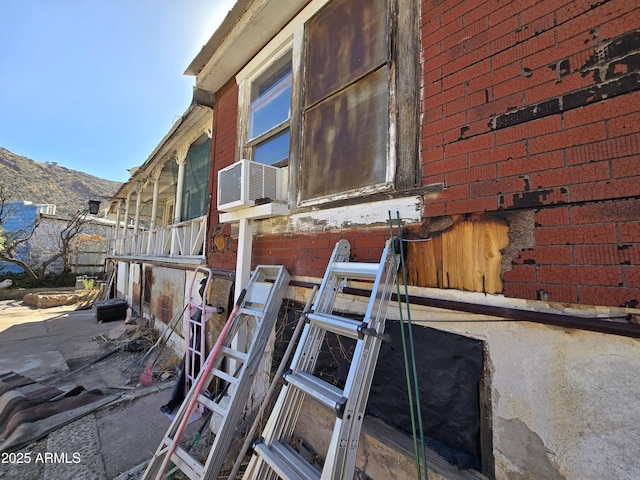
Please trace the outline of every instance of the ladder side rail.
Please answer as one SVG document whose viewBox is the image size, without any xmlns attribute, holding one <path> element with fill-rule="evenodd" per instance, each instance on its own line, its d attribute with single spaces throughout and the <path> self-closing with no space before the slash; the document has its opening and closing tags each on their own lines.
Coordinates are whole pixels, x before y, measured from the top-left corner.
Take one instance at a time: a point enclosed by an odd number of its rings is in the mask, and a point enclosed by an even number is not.
<svg viewBox="0 0 640 480">
<path fill-rule="evenodd" d="M 376 276 L 363 321 L 370 328 L 374 330 L 379 334 L 383 333 L 384 328 L 380 329 L 381 326 L 384 327 L 387 306 L 391 297 L 393 273 L 390 265 L 389 252 L 389 241 L 382 252 L 380 268 Z M 344 388 L 345 396 L 350 399 L 353 385 L 361 385 L 362 374 L 358 372 L 358 367 L 356 362 L 352 362 L 347 377 L 347 381 Z M 370 335 L 364 335 L 363 339 L 357 342 L 356 347 L 357 353 L 355 350 L 352 358 L 360 358 L 356 353 L 361 354 L 363 342 L 372 336 Z"/>
<path fill-rule="evenodd" d="M 187 331 L 185 361 L 185 391 L 188 391 L 191 385 L 195 383 L 196 373 L 196 369 L 200 372 L 205 362 L 205 327 L 206 319 L 208 294 L 213 275 L 212 271 L 209 267 L 197 266 L 194 270 L 188 289 L 189 298 L 188 302 L 189 308 L 189 312 L 187 320 Z M 202 291 L 200 303 L 193 301 L 193 290 L 198 273 L 203 273 L 206 277 L 206 282 Z M 200 313 L 199 320 L 194 320 L 194 314 L 199 311 Z M 199 348 L 196 347 L 196 334 L 199 338 Z"/>
<path fill-rule="evenodd" d="M 352 420 L 348 422 L 342 422 L 334 428 L 335 440 L 332 435 L 328 456 L 333 457 L 329 463 L 334 470 L 323 474 L 323 478 L 340 478 L 344 479 L 351 478 L 354 471 L 360 432 L 364 418 L 366 407 L 382 341 L 380 337 L 373 335 L 365 335 L 355 348 L 361 351 L 354 353 L 354 358 L 360 358 L 358 365 L 352 363 L 348 377 L 350 385 L 345 386 L 345 396 L 347 400 L 344 416 L 351 415 Z M 374 285 L 375 290 L 371 295 L 367 313 L 375 315 L 368 317 L 369 328 L 374 328 L 378 334 L 383 334 L 387 311 L 391 297 L 395 278 L 392 266 L 390 250 L 390 241 L 387 241 L 381 260 L 381 267 Z M 358 390 L 352 393 L 352 385 L 358 385 Z"/>
<path fill-rule="evenodd" d="M 335 300 L 342 279 L 335 276 L 331 271 L 331 267 L 334 263 L 348 261 L 350 253 L 350 245 L 348 241 L 343 239 L 337 242 L 330 258 L 328 267 L 326 270 L 311 311 L 321 313 L 332 313 Z M 311 346 L 320 346 L 324 338 L 324 331 L 308 323 L 305 326 L 298 342 L 298 346 L 305 346 L 296 349 L 291 361 L 291 370 L 296 371 L 301 370 L 306 371 L 314 367 L 317 359 L 317 354 L 310 361 L 305 354 Z"/>
<path fill-rule="evenodd" d="M 282 388 L 275 405 L 264 429 L 262 441 L 266 447 L 276 446 L 281 443 L 285 444 L 291 439 L 304 401 L 305 392 L 291 385 L 285 384 Z M 344 268 L 344 264 L 349 261 L 350 245 L 347 240 L 341 240 L 337 243 L 330 259 L 312 309 L 313 313 L 321 313 L 332 314 L 335 300 L 343 282 L 347 277 L 348 272 L 354 269 Z M 295 372 L 304 372 L 312 374 L 327 330 L 312 323 L 307 323 L 299 340 L 297 348 L 291 362 L 291 370 Z M 266 459 L 254 453 L 243 478 L 259 479 L 266 479 L 275 478 L 275 474 L 268 466 Z"/>
<path fill-rule="evenodd" d="M 261 437 L 258 441 L 264 443 L 268 448 L 274 443 L 280 441 L 288 441 L 292 438 L 293 432 L 301 410 L 300 406 L 304 399 L 304 392 L 285 384 L 281 389 L 275 404 L 264 428 Z M 270 480 L 279 478 L 263 458 L 254 451 L 249 463 L 243 475 L 242 479 L 257 480 Z M 280 412 L 290 412 L 283 420 Z"/>
<path fill-rule="evenodd" d="M 300 414 L 305 394 L 301 390 L 284 385 L 281 390 L 275 405 L 263 431 L 263 441 L 268 446 L 279 439 L 290 439 Z M 330 258 L 314 303 L 310 311 L 325 313 L 332 313 L 334 302 L 343 279 L 333 274 L 332 267 L 336 262 L 344 262 L 349 260 L 350 252 L 350 243 L 346 240 L 340 240 L 336 244 Z M 325 331 L 307 322 L 298 342 L 298 346 L 292 358 L 290 368 L 294 371 L 304 371 L 313 370 L 317 361 L 317 353 L 321 347 Z M 256 469 L 262 473 L 254 478 L 267 478 L 273 473 L 262 458 L 254 454 L 250 463 L 252 470 Z M 310 359 L 308 353 L 314 350 L 316 353 Z M 284 412 L 287 412 L 286 418 L 282 418 Z M 244 478 L 250 478 L 245 474 Z"/>
<path fill-rule="evenodd" d="M 281 418 L 282 412 L 288 412 L 286 418 L 282 421 L 278 427 L 269 432 L 265 427 L 265 444 L 270 445 L 272 441 L 281 438 L 290 439 L 300 414 L 304 400 L 305 393 L 297 388 L 291 388 L 284 386 L 280 394 L 285 397 L 279 408 L 274 408 L 271 415 L 277 418 Z M 311 324 L 307 324 L 304 329 L 299 344 L 300 345 L 292 362 L 291 367 L 291 371 L 302 371 L 312 373 L 318 358 L 318 354 L 325 336 L 325 331 Z M 315 355 L 308 355 L 309 352 L 315 352 Z"/>
<path fill-rule="evenodd" d="M 204 474 L 203 479 L 210 480 L 217 478 L 235 434 L 238 420 L 244 409 L 253 383 L 252 378 L 244 378 L 248 371 L 252 376 L 262 359 L 268 340 L 269 334 L 274 327 L 279 309 L 291 276 L 284 267 L 279 267 L 278 272 L 273 278 L 274 282 L 269 293 L 262 313 L 254 314 L 255 323 L 250 343 L 246 353 L 248 357 L 242 365 L 237 377 L 242 380 L 236 385 L 232 392 L 227 413 L 222 420 L 219 427 L 213 443 L 210 449 L 210 453 L 204 466 Z M 253 278 L 255 282 L 262 273 L 263 267 L 257 266 Z M 245 399 L 241 402 L 234 401 L 236 398 Z M 229 337 L 230 342 L 235 334 Z"/>
<path fill-rule="evenodd" d="M 330 258 L 313 306 L 311 311 L 317 312 L 328 313 L 326 310 L 332 308 L 340 281 L 332 272 L 332 267 L 337 263 L 348 262 L 350 255 L 350 245 L 347 240 L 343 239 L 337 242 Z"/>
<path fill-rule="evenodd" d="M 189 407 L 189 403 L 188 399 L 196 395 L 196 390 L 200 381 L 201 376 L 205 374 L 205 370 L 201 369 L 191 386 L 179 408 L 154 456 L 150 462 L 143 476 L 146 479 L 154 479 L 156 478 L 168 452 L 170 445 L 176 440 L 175 436 L 180 427 Z M 241 316 L 234 318 L 232 325 L 229 327 L 223 340 L 223 345 L 228 347 L 239 326 L 245 319 Z M 216 352 L 212 351 L 207 358 L 207 362 L 213 361 L 212 370 L 220 367 L 225 355 L 216 355 L 213 359 L 209 358 Z M 213 376 L 210 372 L 208 375 Z"/>
<path fill-rule="evenodd" d="M 246 402 L 241 404 L 233 401 L 233 398 L 229 402 L 231 407 L 219 425 L 218 432 L 210 449 L 214 454 L 210 455 L 204 467 L 206 474 L 203 478 L 205 479 L 216 478 L 220 470 L 225 459 L 225 455 L 233 439 L 235 432 L 235 428 L 229 428 L 236 425 L 239 416 L 244 409 Z M 241 370 L 238 374 L 239 379 L 243 377 L 246 371 L 254 372 L 262 358 L 262 353 L 266 345 L 268 339 L 262 340 L 266 331 L 273 327 L 274 319 L 272 323 L 268 320 L 269 316 L 265 316 L 261 325 L 256 330 L 252 338 L 251 347 L 248 353 L 247 361 L 242 365 Z M 233 389 L 232 397 L 245 398 L 248 396 L 252 383 L 247 381 L 241 382 Z"/>
</svg>

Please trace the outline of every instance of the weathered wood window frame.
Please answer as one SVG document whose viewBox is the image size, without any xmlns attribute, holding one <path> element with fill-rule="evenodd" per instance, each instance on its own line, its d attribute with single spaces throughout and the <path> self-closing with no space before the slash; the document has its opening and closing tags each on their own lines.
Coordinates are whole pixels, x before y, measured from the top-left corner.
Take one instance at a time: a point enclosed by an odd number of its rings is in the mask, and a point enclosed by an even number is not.
<svg viewBox="0 0 640 480">
<path fill-rule="evenodd" d="M 384 0 L 387 9 L 386 22 L 388 56 L 385 65 L 371 73 L 386 75 L 384 93 L 377 89 L 377 95 L 387 94 L 388 116 L 384 134 L 387 138 L 384 178 L 374 184 L 323 195 L 314 194 L 306 199 L 302 194 L 304 173 L 305 142 L 309 132 L 305 130 L 305 115 L 310 111 L 305 99 L 306 51 L 307 24 L 327 6 L 339 4 L 340 0 L 313 0 L 266 45 L 236 76 L 239 89 L 239 111 L 238 158 L 251 158 L 252 148 L 263 138 L 249 139 L 249 127 L 252 84 L 277 61 L 287 55 L 291 56 L 292 73 L 291 92 L 291 114 L 287 125 L 290 133 L 289 146 L 289 160 L 278 165 L 288 165 L 290 172 L 288 194 L 290 207 L 303 207 L 384 192 L 388 193 L 409 192 L 420 184 L 420 172 L 418 155 L 419 135 L 419 52 L 419 10 L 415 0 Z M 358 88 L 355 81 L 345 88 Z M 318 108 L 323 104 L 322 100 L 312 106 Z"/>
<path fill-rule="evenodd" d="M 305 57 L 304 100 L 301 104 L 303 132 L 300 161 L 299 203 L 303 205 L 336 200 L 394 189 L 395 165 L 395 139 L 393 98 L 395 94 L 395 82 L 391 74 L 391 33 L 389 0 L 333 0 L 305 24 Z"/>
<path fill-rule="evenodd" d="M 295 46 L 296 29 L 290 24 L 284 29 L 237 74 L 236 78 L 239 88 L 238 106 L 239 110 L 238 158 L 254 160 L 254 150 L 267 140 L 272 139 L 289 130 L 290 139 L 299 134 L 295 127 L 296 97 L 296 84 L 298 73 L 296 69 L 296 51 L 300 49 Z M 263 78 L 288 62 L 291 66 L 291 89 L 292 95 L 290 113 L 286 120 L 277 122 L 267 130 L 251 137 L 252 112 L 252 102 L 255 108 L 255 87 Z M 276 163 L 276 166 L 287 166 L 291 157 L 291 145 L 289 145 L 289 157 Z"/>
<path fill-rule="evenodd" d="M 291 52 L 289 51 L 272 64 L 257 78 L 251 82 L 251 97 L 249 107 L 248 139 L 246 144 L 251 160 L 261 163 L 278 166 L 284 166 L 288 165 L 291 110 L 291 83 L 292 79 Z M 281 144 L 286 141 L 286 146 Z"/>
</svg>

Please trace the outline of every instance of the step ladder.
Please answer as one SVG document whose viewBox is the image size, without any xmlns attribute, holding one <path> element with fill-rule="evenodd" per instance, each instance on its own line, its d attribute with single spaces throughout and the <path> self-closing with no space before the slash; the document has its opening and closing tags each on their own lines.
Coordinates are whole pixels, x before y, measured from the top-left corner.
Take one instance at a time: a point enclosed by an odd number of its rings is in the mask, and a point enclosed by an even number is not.
<svg viewBox="0 0 640 480">
<path fill-rule="evenodd" d="M 236 431 L 238 422 L 247 402 L 256 371 L 260 363 L 291 276 L 284 266 L 258 266 L 238 300 L 225 328 L 182 404 L 146 470 L 142 478 L 149 480 L 170 477 L 179 470 L 190 479 L 215 479 L 220 471 Z M 180 444 L 182 433 L 192 414 L 190 404 L 195 404 L 199 410 L 212 412 L 211 422 L 217 425 L 214 441 L 204 465 L 190 454 L 187 449 Z"/>
<path fill-rule="evenodd" d="M 311 479 L 353 479 L 360 431 L 381 342 L 387 339 L 384 334 L 386 312 L 391 295 L 394 277 L 391 263 L 390 240 L 386 244 L 379 263 L 363 263 L 349 262 L 350 244 L 344 238 L 337 243 L 330 260 L 312 309 L 306 316 L 307 321 L 293 358 L 289 372 L 283 376 L 284 384 L 263 431 L 262 435 L 254 445 L 254 453 L 242 478 L 250 480 L 279 477 L 286 480 Z M 306 395 L 335 414 L 336 419 L 322 471 L 314 467 L 290 446 L 297 421 Z M 355 340 L 355 346 L 344 388 L 340 389 L 313 374 L 326 331 Z M 371 294 L 363 321 L 353 320 L 332 314 L 338 292 L 347 280 L 373 281 Z"/>
</svg>

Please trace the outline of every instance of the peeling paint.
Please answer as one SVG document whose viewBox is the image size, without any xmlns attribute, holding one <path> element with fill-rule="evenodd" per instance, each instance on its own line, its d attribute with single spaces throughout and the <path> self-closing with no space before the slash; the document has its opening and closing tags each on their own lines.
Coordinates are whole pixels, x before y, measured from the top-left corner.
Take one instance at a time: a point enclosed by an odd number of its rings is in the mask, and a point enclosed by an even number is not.
<svg viewBox="0 0 640 480">
<path fill-rule="evenodd" d="M 527 425 L 517 418 L 509 419 L 498 417 L 496 421 L 496 427 L 502 433 L 501 437 L 508 440 L 501 444 L 499 450 L 501 455 L 496 460 L 500 463 L 503 471 L 508 472 L 509 480 L 564 480 L 565 478 L 559 471 L 558 467 L 554 460 L 555 453 L 548 449 L 539 435 L 529 429 Z"/>
<path fill-rule="evenodd" d="M 263 235 L 272 234 L 283 234 L 302 231 L 306 233 L 318 232 L 365 226 L 379 226 L 388 224 L 390 211 L 394 219 L 397 211 L 402 221 L 407 224 L 420 222 L 423 208 L 422 196 L 402 198 L 362 203 L 318 210 L 312 210 L 290 215 L 287 217 L 267 219 L 255 222 L 255 233 Z"/>
<path fill-rule="evenodd" d="M 563 78 L 573 73 L 578 73 L 584 77 L 593 75 L 594 85 L 568 92 L 558 97 L 547 99 L 536 104 L 517 109 L 493 116 L 489 123 L 489 129 L 496 130 L 509 127 L 539 118 L 549 116 L 580 107 L 640 89 L 640 35 L 640 31 L 632 31 L 595 47 L 593 55 L 579 68 L 571 72 L 569 59 L 561 59 L 547 67 L 557 73 L 557 83 L 561 82 Z"/>
</svg>

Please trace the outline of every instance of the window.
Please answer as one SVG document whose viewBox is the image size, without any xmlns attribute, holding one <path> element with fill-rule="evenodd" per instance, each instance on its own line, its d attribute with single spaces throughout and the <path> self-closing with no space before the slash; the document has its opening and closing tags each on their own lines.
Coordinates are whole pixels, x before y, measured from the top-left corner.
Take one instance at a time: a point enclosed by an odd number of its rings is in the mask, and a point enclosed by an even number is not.
<svg viewBox="0 0 640 480">
<path fill-rule="evenodd" d="M 312 0 L 238 73 L 240 125 L 238 157 L 276 166 L 289 166 L 289 201 L 299 207 L 382 192 L 415 188 L 418 178 L 418 137 L 419 88 L 407 81 L 419 66 L 417 21 L 420 11 L 412 0 Z"/>
<path fill-rule="evenodd" d="M 181 220 L 190 220 L 206 214 L 206 208 L 209 174 L 211 140 L 204 136 L 191 145 L 186 160 L 184 181 L 182 197 Z M 178 171 L 178 167 L 177 163 L 173 162 L 172 167 L 175 180 L 177 184 Z"/>
<path fill-rule="evenodd" d="M 304 138 L 301 159 L 300 200 L 305 201 L 352 192 L 357 189 L 385 186 L 390 179 L 388 175 L 390 154 L 390 74 L 388 0 L 334 0 L 307 23 L 306 52 L 305 103 L 303 117 Z"/>
<path fill-rule="evenodd" d="M 247 145 L 252 152 L 251 159 L 257 162 L 270 165 L 282 166 L 288 164 L 290 131 L 289 126 L 291 110 L 291 96 L 292 80 L 291 55 L 289 53 L 272 65 L 252 83 L 249 122 L 249 138 Z"/>
</svg>

